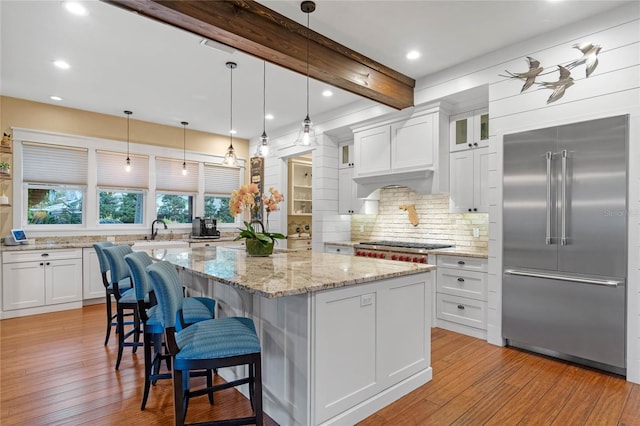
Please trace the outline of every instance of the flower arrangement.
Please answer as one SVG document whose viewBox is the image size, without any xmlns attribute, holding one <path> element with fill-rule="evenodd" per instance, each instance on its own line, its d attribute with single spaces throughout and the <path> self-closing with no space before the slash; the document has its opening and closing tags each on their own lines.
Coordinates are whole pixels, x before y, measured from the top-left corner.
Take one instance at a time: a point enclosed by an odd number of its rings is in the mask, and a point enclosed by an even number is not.
<svg viewBox="0 0 640 426">
<path fill-rule="evenodd" d="M 240 229 L 240 235 L 235 240 L 246 239 L 246 250 L 251 254 L 264 256 L 265 255 L 271 254 L 276 239 L 285 239 L 284 235 L 280 233 L 271 233 L 265 230 L 261 222 L 253 219 L 251 223 L 244 220 L 245 229 Z M 237 190 L 232 191 L 229 206 L 230 213 L 235 216 L 243 212 L 250 212 L 256 217 L 260 207 L 256 200 L 259 193 L 259 189 L 256 183 L 244 185 Z M 264 205 L 268 221 L 268 216 L 270 212 L 277 210 L 279 203 L 283 201 L 283 195 L 273 188 L 269 188 L 270 196 L 262 196 L 262 204 Z M 255 223 L 260 224 L 262 229 L 259 233 L 253 225 Z"/>
</svg>

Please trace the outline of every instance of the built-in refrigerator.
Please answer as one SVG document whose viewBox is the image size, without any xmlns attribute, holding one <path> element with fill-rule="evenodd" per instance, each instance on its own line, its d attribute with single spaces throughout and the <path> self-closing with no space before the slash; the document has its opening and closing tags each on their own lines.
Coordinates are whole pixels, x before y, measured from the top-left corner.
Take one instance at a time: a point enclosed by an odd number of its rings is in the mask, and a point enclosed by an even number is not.
<svg viewBox="0 0 640 426">
<path fill-rule="evenodd" d="M 507 344 L 589 365 L 625 375 L 625 361 L 627 249 L 627 224 L 628 116 L 624 115 L 523 132 L 504 136 L 502 332 Z"/>
</svg>

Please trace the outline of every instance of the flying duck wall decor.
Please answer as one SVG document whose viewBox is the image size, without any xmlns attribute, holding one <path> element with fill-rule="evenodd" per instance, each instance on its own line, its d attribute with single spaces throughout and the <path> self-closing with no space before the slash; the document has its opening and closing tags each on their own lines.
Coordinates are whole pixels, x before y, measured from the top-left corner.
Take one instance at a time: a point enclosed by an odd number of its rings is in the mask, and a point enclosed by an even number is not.
<svg viewBox="0 0 640 426">
<path fill-rule="evenodd" d="M 535 84 L 541 89 L 549 89 L 554 90 L 547 100 L 547 105 L 563 97 L 566 90 L 574 84 L 574 80 L 570 71 L 581 65 L 585 65 L 585 78 L 589 77 L 598 65 L 598 55 L 601 50 L 601 46 L 593 44 L 589 42 L 584 43 L 574 44 L 572 47 L 582 52 L 582 57 L 563 65 L 556 65 L 554 70 L 543 73 L 544 69 L 538 60 L 528 55 L 526 59 L 529 69 L 523 72 L 512 72 L 505 70 L 508 75 L 504 75 L 500 74 L 501 77 L 507 77 L 511 79 L 519 79 L 524 81 L 520 93 L 524 92 Z M 557 81 L 535 81 L 538 77 L 557 72 L 559 73 Z"/>
</svg>

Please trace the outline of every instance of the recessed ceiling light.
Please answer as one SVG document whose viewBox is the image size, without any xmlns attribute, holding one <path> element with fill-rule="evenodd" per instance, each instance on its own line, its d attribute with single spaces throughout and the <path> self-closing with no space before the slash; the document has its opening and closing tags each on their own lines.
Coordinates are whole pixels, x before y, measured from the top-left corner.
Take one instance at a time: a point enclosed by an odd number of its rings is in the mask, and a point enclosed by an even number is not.
<svg viewBox="0 0 640 426">
<path fill-rule="evenodd" d="M 88 15 L 88 11 L 83 5 L 78 2 L 70 1 L 65 1 L 63 4 L 66 9 L 66 10 L 75 15 L 81 16 L 85 16 Z"/>
<path fill-rule="evenodd" d="M 230 130 L 230 134 L 232 134 L 233 135 L 237 133 L 236 130 L 232 130 L 234 129 Z"/>
<path fill-rule="evenodd" d="M 406 58 L 410 60 L 414 60 L 419 58 L 421 56 L 420 52 L 419 52 L 415 50 L 411 50 L 413 51 L 409 51 L 406 55 Z"/>
<path fill-rule="evenodd" d="M 329 97 L 333 95 L 332 91 L 331 91 L 327 89 L 322 92 L 322 95 L 326 97 Z"/>
<path fill-rule="evenodd" d="M 49 97 L 51 98 L 50 99 L 57 101 L 61 101 L 62 99 L 62 98 L 58 96 L 53 95 Z"/>
<path fill-rule="evenodd" d="M 271 114 L 266 114 L 265 117 L 265 119 L 269 120 L 273 120 L 274 118 L 275 117 Z"/>
<path fill-rule="evenodd" d="M 66 61 L 60 60 L 55 60 L 53 63 L 55 66 L 61 69 L 69 69 L 70 67 L 70 66 Z"/>
</svg>

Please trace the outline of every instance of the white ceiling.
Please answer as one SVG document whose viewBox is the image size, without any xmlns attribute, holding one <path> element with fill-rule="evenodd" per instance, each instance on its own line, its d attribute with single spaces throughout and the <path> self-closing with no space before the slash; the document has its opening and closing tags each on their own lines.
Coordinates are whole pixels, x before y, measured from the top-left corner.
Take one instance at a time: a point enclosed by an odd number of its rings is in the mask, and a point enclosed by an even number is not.
<svg viewBox="0 0 640 426">
<path fill-rule="evenodd" d="M 132 110 L 134 119 L 175 126 L 186 120 L 192 129 L 227 135 L 230 124 L 230 72 L 225 66 L 226 61 L 235 61 L 239 67 L 233 72 L 234 86 L 233 126 L 237 131 L 237 137 L 250 138 L 262 133 L 262 61 L 239 52 L 231 54 L 200 45 L 200 37 L 98 1 L 84 1 L 90 15 L 82 17 L 72 15 L 62 7 L 62 1 L 0 0 L 1 35 L 0 66 L 0 91 L 3 95 L 124 117 L 123 110 Z M 375 60 L 416 79 L 503 47 L 619 6 L 626 1 L 405 1 L 399 0 L 371 1 L 320 0 L 309 21 L 312 29 Z M 267 63 L 267 111 L 276 117 L 267 124 L 267 132 L 299 122 L 305 117 L 305 77 Z M 310 91 L 310 118 L 362 99 L 357 96 L 332 87 L 334 95 L 328 99 L 320 94 L 328 85 L 311 80 Z M 306 26 L 306 15 L 300 11 L 300 1 L 268 0 L 260 3 Z M 404 56 L 411 48 L 423 52 L 420 59 L 410 62 Z M 65 59 L 72 67 L 61 71 L 51 63 L 57 59 Z M 61 96 L 62 101 L 51 101 L 50 95 Z"/>
</svg>

